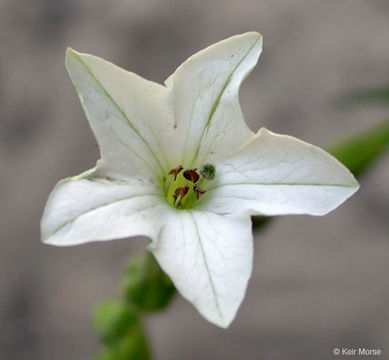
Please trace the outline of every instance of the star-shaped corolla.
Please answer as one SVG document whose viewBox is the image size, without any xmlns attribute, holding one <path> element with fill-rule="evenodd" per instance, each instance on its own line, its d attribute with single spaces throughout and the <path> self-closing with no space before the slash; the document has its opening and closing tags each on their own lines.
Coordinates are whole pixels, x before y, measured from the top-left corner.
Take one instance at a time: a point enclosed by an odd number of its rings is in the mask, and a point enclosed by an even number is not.
<svg viewBox="0 0 389 360">
<path fill-rule="evenodd" d="M 252 270 L 253 242 L 250 215 L 304 214 L 323 215 L 336 208 L 358 189 L 358 183 L 346 168 L 325 151 L 289 136 L 277 135 L 263 128 L 254 134 L 245 124 L 239 104 L 238 93 L 241 83 L 256 64 L 262 49 L 262 37 L 259 33 L 251 32 L 229 38 L 209 47 L 186 60 L 166 81 L 164 86 L 144 79 L 97 57 L 67 50 L 66 65 L 100 149 L 101 157 L 94 168 L 80 175 L 60 181 L 50 195 L 41 222 L 42 238 L 45 243 L 63 246 L 142 235 L 151 239 L 149 249 L 183 296 L 192 303 L 205 318 L 218 326 L 227 327 L 233 319 L 243 299 Z"/>
</svg>

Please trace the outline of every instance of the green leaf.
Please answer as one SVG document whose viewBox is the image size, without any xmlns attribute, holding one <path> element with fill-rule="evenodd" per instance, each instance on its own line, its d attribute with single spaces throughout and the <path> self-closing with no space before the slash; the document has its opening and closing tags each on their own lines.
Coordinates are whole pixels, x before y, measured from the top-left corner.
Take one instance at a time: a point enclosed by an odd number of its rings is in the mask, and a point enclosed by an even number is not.
<svg viewBox="0 0 389 360">
<path fill-rule="evenodd" d="M 164 273 L 156 262 L 152 254 L 148 252 L 143 258 L 139 258 L 133 259 L 129 264 L 124 279 L 123 286 L 126 299 L 128 303 L 132 304 L 142 311 L 149 312 L 153 312 L 161 310 L 167 306 L 175 294 L 175 288 L 168 276 Z"/>
<path fill-rule="evenodd" d="M 329 148 L 328 151 L 342 163 L 353 173 L 356 178 L 359 178 L 366 173 L 370 166 L 376 162 L 380 156 L 381 156 L 389 149 L 389 121 L 388 121 L 368 130 L 361 134 L 348 140 L 342 142 L 335 146 Z"/>
</svg>

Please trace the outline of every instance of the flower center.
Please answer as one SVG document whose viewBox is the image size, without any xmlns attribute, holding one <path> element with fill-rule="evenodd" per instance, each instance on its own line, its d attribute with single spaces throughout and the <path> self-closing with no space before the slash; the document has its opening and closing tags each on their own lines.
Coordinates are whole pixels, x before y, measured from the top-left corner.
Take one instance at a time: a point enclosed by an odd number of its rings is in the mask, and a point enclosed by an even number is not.
<svg viewBox="0 0 389 360">
<path fill-rule="evenodd" d="M 185 169 L 180 165 L 168 172 L 169 177 L 166 183 L 165 190 L 166 188 L 166 197 L 169 204 L 180 209 L 186 209 L 191 207 L 199 198 L 207 192 L 203 187 L 206 186 L 206 183 L 213 180 L 215 176 L 215 168 L 212 164 L 207 164 L 202 167 L 200 171 L 198 172 L 197 168 L 191 169 Z"/>
</svg>

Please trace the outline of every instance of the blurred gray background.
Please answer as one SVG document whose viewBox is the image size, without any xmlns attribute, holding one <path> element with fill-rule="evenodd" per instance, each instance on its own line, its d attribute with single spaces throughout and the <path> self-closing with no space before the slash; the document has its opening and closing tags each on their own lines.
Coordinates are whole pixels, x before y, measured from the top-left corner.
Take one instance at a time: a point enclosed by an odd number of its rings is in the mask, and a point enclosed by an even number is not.
<svg viewBox="0 0 389 360">
<path fill-rule="evenodd" d="M 287 133 L 318 145 L 323 146 L 372 126 L 387 117 L 389 109 L 363 106 L 345 110 L 332 108 L 331 101 L 346 90 L 385 85 L 389 78 L 389 1 L 383 0 L 241 0 L 210 1 L 128 0 L 94 1 L 0 0 L 0 301 L 0 360 L 88 360 L 97 353 L 98 345 L 89 320 L 93 306 L 113 295 L 125 264 L 131 255 L 143 252 L 146 239 L 132 239 L 66 248 L 56 248 L 40 244 L 39 221 L 47 197 L 57 180 L 92 168 L 98 157 L 98 149 L 64 67 L 65 47 L 71 46 L 78 50 L 98 55 L 154 81 L 161 82 L 188 56 L 210 44 L 234 34 L 254 29 L 264 35 L 264 51 L 257 67 L 241 88 L 241 101 L 246 120 L 254 131 L 263 125 L 275 132 Z M 209 324 L 185 301 L 178 296 L 168 311 L 149 319 L 148 326 L 156 360 L 239 359 L 333 359 L 333 347 L 365 347 L 382 349 L 384 358 L 389 359 L 389 250 L 388 199 L 389 160 L 386 156 L 364 177 L 360 192 L 329 216 L 317 218 L 304 216 L 280 218 L 256 238 L 254 270 L 246 298 L 235 321 L 228 330 L 221 330 Z"/>
</svg>

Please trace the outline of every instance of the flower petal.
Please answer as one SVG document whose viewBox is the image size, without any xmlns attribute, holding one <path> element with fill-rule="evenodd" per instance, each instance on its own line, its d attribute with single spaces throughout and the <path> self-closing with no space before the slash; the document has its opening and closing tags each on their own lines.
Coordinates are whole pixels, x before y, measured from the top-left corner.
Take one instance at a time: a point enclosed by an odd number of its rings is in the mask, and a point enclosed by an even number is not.
<svg viewBox="0 0 389 360">
<path fill-rule="evenodd" d="M 245 145 L 230 158 L 216 164 L 217 180 L 211 189 L 208 189 L 207 200 L 200 203 L 199 207 L 219 213 L 238 213 L 242 211 L 247 211 L 252 214 L 270 215 L 297 214 L 324 215 L 337 207 L 358 190 L 358 183 L 348 169 L 328 153 L 319 148 L 289 136 L 274 134 L 262 128 L 255 139 Z"/>
<path fill-rule="evenodd" d="M 221 216 L 211 212 L 172 210 L 168 220 L 162 228 L 157 245 L 152 251 L 163 270 L 167 273 L 181 294 L 196 307 L 201 314 L 209 321 L 221 327 L 228 327 L 235 316 L 238 308 L 242 302 L 252 270 L 253 245 L 250 219 L 247 215 Z"/>
<path fill-rule="evenodd" d="M 61 246 L 75 245 L 88 242 L 115 239 L 139 235 L 147 236 L 155 240 L 159 232 L 161 213 L 164 206 L 158 190 L 152 185 L 135 181 L 131 183 L 99 176 L 95 168 L 85 173 L 73 178 L 64 179 L 58 183 L 52 192 L 47 202 L 41 222 L 42 241 L 49 244 Z"/>
<path fill-rule="evenodd" d="M 159 139 L 168 122 L 173 116 L 169 107 L 167 99 L 170 95 L 165 87 L 142 78 L 133 73 L 128 72 L 98 57 L 79 53 L 71 49 L 67 49 L 66 66 L 72 81 L 77 91 L 89 122 L 99 145 L 103 161 L 112 173 L 151 178 L 166 173 L 168 167 L 164 153 Z"/>
<path fill-rule="evenodd" d="M 207 48 L 192 56 L 181 65 L 165 82 L 168 88 L 172 88 L 174 105 L 174 118 L 176 133 L 175 142 L 171 147 L 169 156 L 175 157 L 175 163 L 189 167 L 194 167 L 212 159 L 230 154 L 236 147 L 254 136 L 245 123 L 239 106 L 238 92 L 241 83 L 256 64 L 262 49 L 262 36 L 254 31 L 240 35 L 231 37 Z"/>
</svg>

